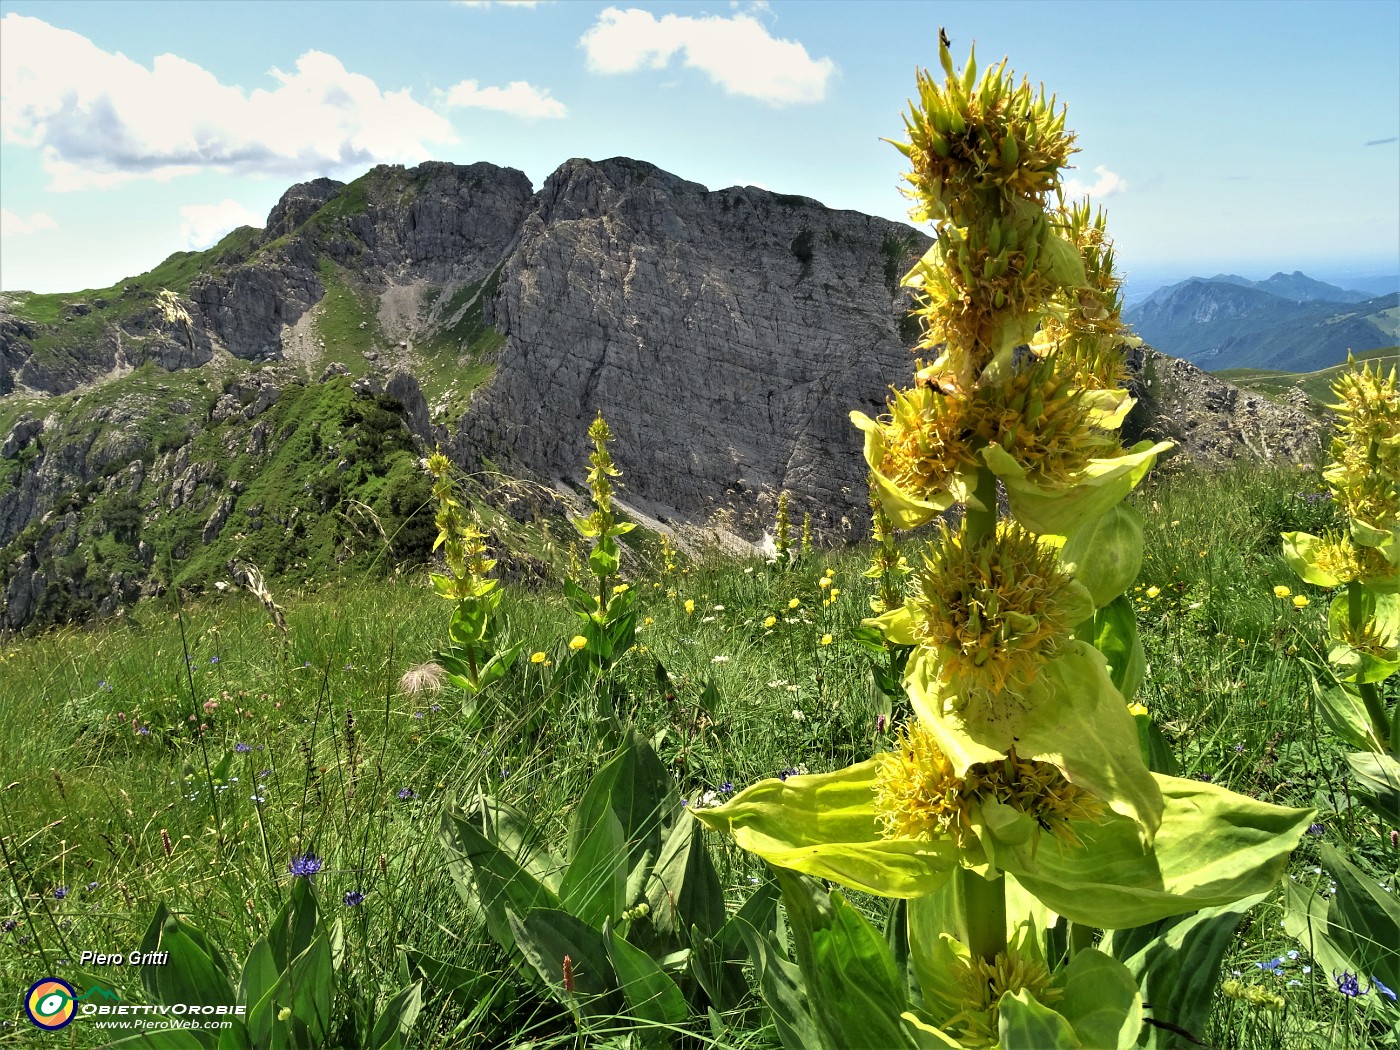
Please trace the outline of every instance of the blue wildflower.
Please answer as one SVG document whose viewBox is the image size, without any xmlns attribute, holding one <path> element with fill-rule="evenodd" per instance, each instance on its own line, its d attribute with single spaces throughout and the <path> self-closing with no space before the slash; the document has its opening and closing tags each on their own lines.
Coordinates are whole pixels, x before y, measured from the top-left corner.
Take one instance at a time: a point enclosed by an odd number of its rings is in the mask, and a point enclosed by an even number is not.
<svg viewBox="0 0 1400 1050">
<path fill-rule="evenodd" d="M 65 886 L 58 886 L 53 889 L 53 897 L 57 900 L 63 900 L 68 894 L 68 888 Z"/>
<path fill-rule="evenodd" d="M 1370 982 L 1373 989 L 1393 1003 L 1397 1001 L 1397 993 L 1384 984 L 1375 976 L 1371 974 Z"/>
<path fill-rule="evenodd" d="M 323 861 L 312 852 L 301 856 L 294 857 L 289 864 L 289 870 L 293 876 L 309 878 L 321 871 L 323 866 Z"/>
<path fill-rule="evenodd" d="M 397 792 L 397 798 L 402 801 L 407 801 L 415 799 L 417 796 L 415 791 L 408 787 L 404 787 Z"/>
<path fill-rule="evenodd" d="M 234 749 L 236 753 L 247 753 L 252 751 L 251 745 L 241 742 L 236 742 Z"/>
<path fill-rule="evenodd" d="M 1340 993 L 1349 998 L 1354 998 L 1367 994 L 1365 990 L 1360 988 L 1357 975 L 1344 970 L 1340 975 L 1334 974 L 1334 980 Z"/>
<path fill-rule="evenodd" d="M 1325 833 L 1325 827 L 1320 823 L 1311 823 L 1307 829 L 1307 834 L 1316 837 L 1322 837 Z"/>
<path fill-rule="evenodd" d="M 355 907 L 360 905 L 364 901 L 366 894 L 359 890 L 353 890 L 346 893 L 343 898 L 343 903 L 349 907 Z"/>
</svg>

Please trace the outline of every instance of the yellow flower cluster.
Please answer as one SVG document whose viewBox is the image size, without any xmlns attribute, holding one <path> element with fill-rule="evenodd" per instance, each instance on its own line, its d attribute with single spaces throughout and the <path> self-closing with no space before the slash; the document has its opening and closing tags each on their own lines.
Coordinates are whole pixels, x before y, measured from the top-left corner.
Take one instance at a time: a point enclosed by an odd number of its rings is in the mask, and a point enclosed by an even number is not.
<svg viewBox="0 0 1400 1050">
<path fill-rule="evenodd" d="M 1378 365 L 1374 371 L 1365 366 L 1345 372 L 1332 387 L 1340 402 L 1332 406 L 1342 418 L 1332 445 L 1333 464 L 1323 473 L 1343 511 L 1351 519 L 1381 530 L 1400 519 L 1400 394 L 1395 367 L 1384 377 Z"/>
</svg>

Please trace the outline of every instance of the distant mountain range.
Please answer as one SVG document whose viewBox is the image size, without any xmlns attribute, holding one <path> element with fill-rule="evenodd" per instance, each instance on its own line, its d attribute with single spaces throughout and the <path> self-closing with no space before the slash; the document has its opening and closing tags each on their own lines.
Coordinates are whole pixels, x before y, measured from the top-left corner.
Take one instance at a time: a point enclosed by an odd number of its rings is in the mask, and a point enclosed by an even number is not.
<svg viewBox="0 0 1400 1050">
<path fill-rule="evenodd" d="M 1125 320 L 1153 347 L 1212 371 L 1244 367 L 1303 372 L 1315 371 L 1345 361 L 1347 353 L 1390 347 L 1400 343 L 1400 291 L 1377 295 L 1377 290 L 1400 286 L 1400 277 L 1366 280 L 1366 289 L 1346 289 L 1314 279 L 1296 271 L 1292 274 L 1278 273 L 1261 282 L 1226 273 L 1209 278 L 1194 277 L 1159 289 L 1124 313 Z"/>
</svg>

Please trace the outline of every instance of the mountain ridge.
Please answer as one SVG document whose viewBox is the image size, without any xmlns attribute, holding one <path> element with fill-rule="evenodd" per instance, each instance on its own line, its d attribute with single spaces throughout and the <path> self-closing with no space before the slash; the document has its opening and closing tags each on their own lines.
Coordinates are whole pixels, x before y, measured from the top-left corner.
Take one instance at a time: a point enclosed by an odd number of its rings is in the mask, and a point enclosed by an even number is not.
<svg viewBox="0 0 1400 1050">
<path fill-rule="evenodd" d="M 7 296 L 0 313 L 0 621 L 10 627 L 109 612 L 170 586 L 204 588 L 246 559 L 274 577 L 303 581 L 346 567 L 427 557 L 433 531 L 417 457 L 441 442 L 464 468 L 574 486 L 586 467 L 586 426 L 601 410 L 617 436 L 613 450 L 630 503 L 670 528 L 717 521 L 741 536 L 761 533 L 780 489 L 831 540 L 864 534 L 867 477 L 849 410 L 881 412 L 890 384 L 907 385 L 915 336 L 900 278 L 931 240 L 906 225 L 748 186 L 711 190 L 641 160 L 567 161 L 536 191 L 521 172 L 488 164 L 376 168 L 348 184 L 319 180 L 288 188 L 262 231 L 235 231 L 206 253 L 177 253 L 146 274 L 86 294 Z M 1130 363 L 1140 403 L 1123 436 L 1172 436 L 1192 457 L 1312 460 L 1319 447 L 1316 422 L 1298 406 L 1277 405 L 1142 349 Z"/>
</svg>

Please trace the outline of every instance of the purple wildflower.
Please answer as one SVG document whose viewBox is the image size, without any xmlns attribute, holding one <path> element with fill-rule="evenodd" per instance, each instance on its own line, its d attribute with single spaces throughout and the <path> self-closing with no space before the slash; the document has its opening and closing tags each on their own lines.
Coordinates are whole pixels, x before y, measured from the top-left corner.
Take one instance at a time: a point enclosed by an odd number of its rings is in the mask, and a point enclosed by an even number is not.
<svg viewBox="0 0 1400 1050">
<path fill-rule="evenodd" d="M 58 886 L 53 889 L 53 897 L 57 900 L 61 900 L 65 899 L 69 891 L 66 886 Z"/>
<path fill-rule="evenodd" d="M 1312 823 L 1307 829 L 1308 834 L 1315 837 L 1322 837 L 1325 833 L 1325 827 L 1320 823 Z"/>
<path fill-rule="evenodd" d="M 1396 992 L 1389 988 L 1376 977 L 1371 974 L 1370 982 L 1373 989 L 1393 1003 L 1397 1001 L 1397 996 Z"/>
<path fill-rule="evenodd" d="M 312 852 L 301 856 L 293 857 L 288 868 L 293 876 L 309 878 L 321 871 L 323 866 L 323 861 Z"/>
<path fill-rule="evenodd" d="M 236 742 L 234 749 L 236 753 L 247 753 L 252 751 L 251 745 L 241 742 Z"/>
<path fill-rule="evenodd" d="M 1361 989 L 1356 975 L 1348 971 L 1343 971 L 1340 975 L 1334 974 L 1334 980 L 1339 991 L 1348 998 L 1354 998 L 1367 994 L 1365 990 Z"/>
<path fill-rule="evenodd" d="M 346 893 L 343 898 L 343 903 L 349 907 L 355 907 L 360 905 L 365 899 L 365 894 L 359 890 L 353 890 Z"/>
<path fill-rule="evenodd" d="M 415 799 L 417 795 L 415 791 L 408 787 L 404 787 L 397 792 L 397 798 L 402 801 L 407 801 Z"/>
<path fill-rule="evenodd" d="M 2 923 L 0 923 L 0 932 L 7 933 L 12 932 L 18 925 L 18 920 L 12 918 L 6 920 Z"/>
</svg>

